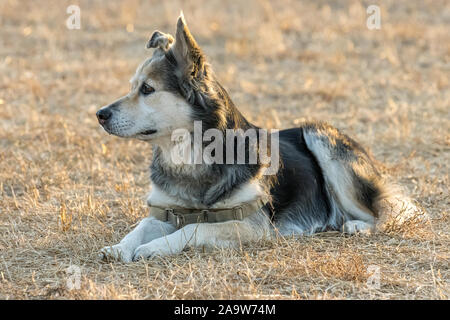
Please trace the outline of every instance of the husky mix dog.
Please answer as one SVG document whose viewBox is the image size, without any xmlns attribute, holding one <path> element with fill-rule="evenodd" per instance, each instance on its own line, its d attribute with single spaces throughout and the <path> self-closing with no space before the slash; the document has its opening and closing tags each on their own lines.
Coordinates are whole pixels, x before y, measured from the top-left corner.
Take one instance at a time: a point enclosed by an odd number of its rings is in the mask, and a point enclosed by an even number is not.
<svg viewBox="0 0 450 320">
<path fill-rule="evenodd" d="M 153 145 L 153 160 L 151 166 L 152 189 L 148 199 L 151 215 L 144 219 L 119 244 L 102 248 L 101 257 L 130 262 L 138 259 L 180 253 L 186 246 L 229 247 L 279 235 L 302 235 L 331 230 L 337 230 L 347 233 L 370 233 L 379 228 L 388 216 L 411 213 L 418 210 L 410 200 L 399 193 L 378 172 L 372 159 L 358 143 L 328 124 L 308 122 L 297 128 L 278 131 L 279 168 L 275 174 L 264 176 L 263 171 L 267 166 L 258 160 L 254 163 L 174 163 L 171 151 L 176 143 L 172 138 L 173 131 L 182 127 L 192 135 L 195 121 L 202 121 L 202 132 L 212 128 L 221 131 L 259 129 L 244 118 L 216 78 L 201 49 L 191 34 L 182 15 L 177 22 L 175 39 L 170 35 L 155 30 L 146 47 L 155 49 L 153 55 L 139 66 L 131 81 L 131 89 L 128 94 L 97 112 L 98 121 L 108 134 L 147 141 Z M 203 212 L 226 210 L 246 205 L 245 215 L 235 216 L 225 215 L 226 219 L 213 221 L 205 219 L 184 224 L 151 213 L 190 210 Z M 251 149 L 250 143 L 245 140 L 245 151 Z M 259 205 L 255 204 L 256 199 L 262 199 Z M 228 149 L 226 140 L 224 150 Z"/>
</svg>

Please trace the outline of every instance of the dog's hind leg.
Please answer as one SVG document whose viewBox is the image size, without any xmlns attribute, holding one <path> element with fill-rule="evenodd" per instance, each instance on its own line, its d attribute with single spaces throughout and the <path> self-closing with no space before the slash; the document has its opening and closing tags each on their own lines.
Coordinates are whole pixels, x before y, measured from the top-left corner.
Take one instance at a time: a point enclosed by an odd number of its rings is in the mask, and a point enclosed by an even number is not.
<svg viewBox="0 0 450 320">
<path fill-rule="evenodd" d="M 393 227 L 394 225 L 398 227 L 407 222 L 412 223 L 421 223 L 428 219 L 426 212 L 416 205 L 409 197 L 405 196 L 403 190 L 389 182 L 379 174 L 372 159 L 362 147 L 350 138 L 329 125 L 318 123 L 314 124 L 310 123 L 303 126 L 304 138 L 309 149 L 315 156 L 323 173 L 330 202 L 335 217 L 341 217 L 343 221 L 341 231 L 348 233 L 367 233 Z"/>
<path fill-rule="evenodd" d="M 113 246 L 107 246 L 102 249 L 99 255 L 104 260 L 110 259 L 119 260 L 123 262 L 131 262 L 136 248 L 145 243 L 147 243 L 157 238 L 162 237 L 175 231 L 175 227 L 168 223 L 156 219 L 152 217 L 149 217 L 144 219 L 128 234 L 120 241 L 120 243 Z"/>
<path fill-rule="evenodd" d="M 304 138 L 309 150 L 313 153 L 322 171 L 331 208 L 333 220 L 341 222 L 341 230 L 348 233 L 362 232 L 364 230 L 370 230 L 375 224 L 378 214 L 374 204 L 380 192 L 379 183 L 381 179 L 372 160 L 363 148 L 353 140 L 336 129 L 324 123 L 308 123 L 303 128 Z"/>
</svg>

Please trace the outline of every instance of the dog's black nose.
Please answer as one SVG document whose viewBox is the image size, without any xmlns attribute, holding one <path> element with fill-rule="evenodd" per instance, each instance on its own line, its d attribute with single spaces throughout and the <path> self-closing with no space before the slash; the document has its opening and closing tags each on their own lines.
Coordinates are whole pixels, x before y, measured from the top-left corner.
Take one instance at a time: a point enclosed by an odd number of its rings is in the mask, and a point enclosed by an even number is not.
<svg viewBox="0 0 450 320">
<path fill-rule="evenodd" d="M 111 118 L 112 114 L 111 110 L 108 108 L 103 108 L 105 109 L 101 109 L 96 113 L 98 120 L 100 124 L 105 124 L 107 120 Z"/>
</svg>

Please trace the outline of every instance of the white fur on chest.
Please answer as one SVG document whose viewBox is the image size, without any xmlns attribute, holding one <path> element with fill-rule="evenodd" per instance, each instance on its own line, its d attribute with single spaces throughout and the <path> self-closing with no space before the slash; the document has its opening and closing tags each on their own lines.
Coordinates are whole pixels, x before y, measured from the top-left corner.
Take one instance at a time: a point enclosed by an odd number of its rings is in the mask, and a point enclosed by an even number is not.
<svg viewBox="0 0 450 320">
<path fill-rule="evenodd" d="M 266 195 L 256 180 L 249 182 L 234 190 L 230 197 L 214 204 L 211 208 L 231 208 L 242 203 L 253 201 L 257 198 Z M 157 186 L 153 185 L 150 193 L 147 199 L 147 203 L 157 206 L 168 207 L 175 206 L 189 208 L 197 208 L 201 209 L 204 208 L 195 203 L 187 201 L 183 199 L 172 197 Z"/>
</svg>

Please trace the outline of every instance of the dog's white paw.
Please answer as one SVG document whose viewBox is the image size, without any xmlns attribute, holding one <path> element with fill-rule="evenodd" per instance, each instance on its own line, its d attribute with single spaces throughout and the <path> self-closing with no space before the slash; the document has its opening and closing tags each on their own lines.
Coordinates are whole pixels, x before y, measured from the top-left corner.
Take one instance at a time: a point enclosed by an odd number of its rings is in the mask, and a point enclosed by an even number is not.
<svg viewBox="0 0 450 320">
<path fill-rule="evenodd" d="M 351 220 L 346 222 L 345 222 L 342 227 L 341 231 L 348 234 L 355 234 L 357 233 L 365 235 L 369 235 L 371 234 L 373 230 L 373 226 L 370 224 L 363 221 L 357 220 Z"/>
<path fill-rule="evenodd" d="M 180 249 L 169 245 L 166 239 L 162 238 L 163 239 L 158 239 L 154 240 L 149 243 L 139 246 L 134 252 L 133 261 L 137 261 L 141 259 L 148 259 L 157 256 L 164 256 L 178 253 L 182 251 L 182 248 Z"/>
<path fill-rule="evenodd" d="M 99 254 L 99 258 L 105 261 L 112 260 L 121 261 L 127 263 L 132 261 L 134 251 L 130 249 L 121 244 L 116 244 L 118 245 L 111 246 L 107 246 L 101 249 Z"/>
</svg>

